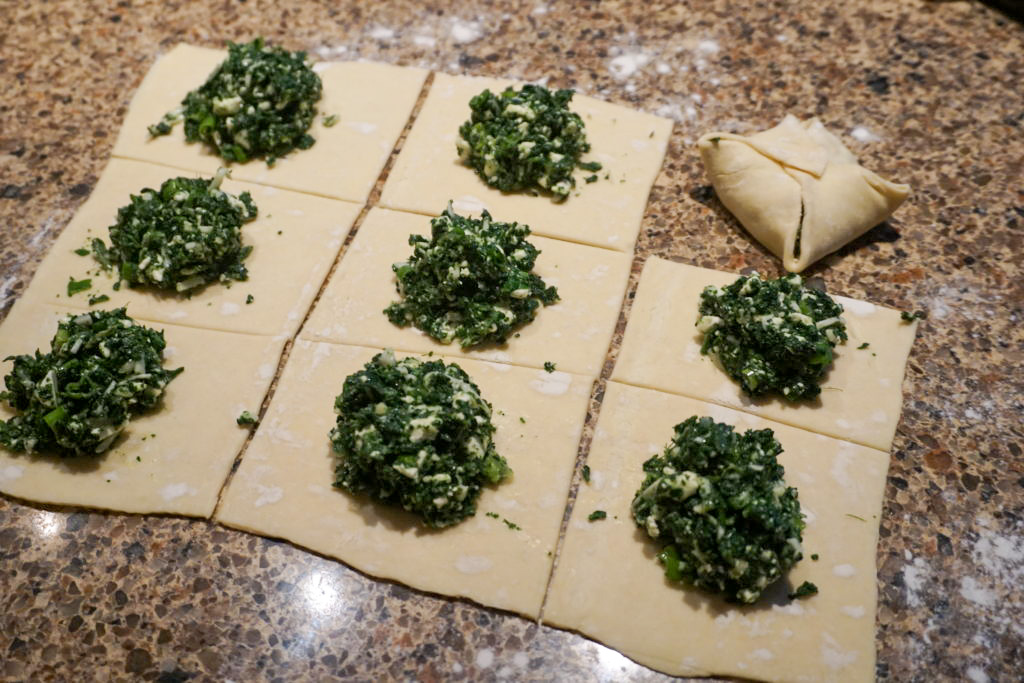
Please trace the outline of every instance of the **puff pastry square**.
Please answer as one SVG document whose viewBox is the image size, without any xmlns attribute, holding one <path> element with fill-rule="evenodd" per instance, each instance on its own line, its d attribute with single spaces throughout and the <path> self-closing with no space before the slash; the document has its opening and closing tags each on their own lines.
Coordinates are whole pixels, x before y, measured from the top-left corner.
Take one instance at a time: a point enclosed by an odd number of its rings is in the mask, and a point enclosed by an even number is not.
<svg viewBox="0 0 1024 683">
<path fill-rule="evenodd" d="M 815 118 L 802 122 L 789 114 L 775 127 L 750 136 L 719 132 L 707 133 L 697 143 L 710 179 L 721 201 L 753 236 L 783 261 L 784 268 L 792 272 L 800 272 L 816 261 L 842 247 L 891 215 L 910 193 L 910 186 L 891 182 L 862 167 L 847 147 Z"/>
</svg>

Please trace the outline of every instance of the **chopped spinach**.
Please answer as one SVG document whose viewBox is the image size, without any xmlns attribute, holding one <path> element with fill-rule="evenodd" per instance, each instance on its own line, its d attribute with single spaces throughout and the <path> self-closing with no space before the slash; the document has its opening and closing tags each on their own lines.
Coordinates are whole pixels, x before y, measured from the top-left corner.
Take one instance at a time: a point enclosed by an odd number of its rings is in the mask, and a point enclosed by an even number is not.
<svg viewBox="0 0 1024 683">
<path fill-rule="evenodd" d="M 857 350 L 863 350 L 869 348 L 870 344 L 868 342 L 864 342 L 857 347 Z"/>
<path fill-rule="evenodd" d="M 788 597 L 791 600 L 796 599 L 800 599 L 812 596 L 818 594 L 819 590 L 817 586 L 813 583 L 805 580 L 794 592 L 789 594 Z"/>
<path fill-rule="evenodd" d="M 254 297 L 251 293 L 246 296 L 245 303 L 248 305 L 253 303 L 254 301 Z"/>
<path fill-rule="evenodd" d="M 131 195 L 129 204 L 118 210 L 117 222 L 108 229 L 112 246 L 108 248 L 99 238 L 92 241 L 95 258 L 107 268 L 117 264 L 119 277 L 131 286 L 142 285 L 184 293 L 190 293 L 215 281 L 245 280 L 249 276 L 243 262 L 253 248 L 242 244 L 241 226 L 257 217 L 257 209 L 247 191 L 236 197 L 219 189 L 228 171 L 221 168 L 212 179 L 177 177 L 164 181 L 159 190 L 145 188 L 137 195 Z"/>
<path fill-rule="evenodd" d="M 460 159 L 475 170 L 486 183 L 505 192 L 538 191 L 549 193 L 557 201 L 565 200 L 576 183 L 573 173 L 577 166 L 588 171 L 598 171 L 602 166 L 596 162 L 580 162 L 580 157 L 590 150 L 582 119 L 568 108 L 574 92 L 566 89 L 552 91 L 541 85 L 526 84 L 518 91 L 510 86 L 498 96 L 486 89 L 470 100 L 471 117 L 460 126 L 456 146 Z"/>
<path fill-rule="evenodd" d="M 903 322 L 908 324 L 913 322 L 916 320 L 923 320 L 927 317 L 925 311 L 917 311 L 912 312 L 904 311 L 901 312 L 901 319 Z"/>
<path fill-rule="evenodd" d="M 92 281 L 88 278 L 76 281 L 73 277 L 70 277 L 67 285 L 67 294 L 69 297 L 74 295 L 74 294 L 89 290 L 92 286 Z"/>
<path fill-rule="evenodd" d="M 51 451 L 63 457 L 99 455 L 106 451 L 135 415 L 156 406 L 168 385 L 183 369 L 164 370 L 162 356 L 165 345 L 164 334 L 138 324 L 122 308 L 109 311 L 95 311 L 71 315 L 60 322 L 49 351 L 8 357 L 13 363 L 12 371 L 5 378 L 6 391 L 0 393 L 0 400 L 6 401 L 18 414 L 6 421 L 0 421 L 0 444 L 16 452 Z"/>
<path fill-rule="evenodd" d="M 91 252 L 88 247 L 81 247 L 72 251 L 79 256 L 88 256 Z"/>
<path fill-rule="evenodd" d="M 804 525 L 796 490 L 783 482 L 784 469 L 776 460 L 782 449 L 770 428 L 737 434 L 731 425 L 718 423 L 710 418 L 693 416 L 674 427 L 674 437 L 661 454 L 651 457 L 643 465 L 646 476 L 632 503 L 633 520 L 652 537 L 666 544 L 659 556 L 669 580 L 681 581 L 712 593 L 722 593 L 728 601 L 753 604 L 765 589 L 802 558 L 801 542 Z"/>
<path fill-rule="evenodd" d="M 432 234 L 430 239 L 417 235 L 411 235 L 408 241 L 414 252 L 409 260 L 392 265 L 397 279 L 396 289 L 404 301 L 391 303 L 384 311 L 392 323 L 402 326 L 412 324 L 443 344 L 457 339 L 463 348 L 504 342 L 515 329 L 533 320 L 541 306 L 558 302 L 558 294 L 556 288 L 546 286 L 542 279 L 531 271 L 540 252 L 526 239 L 531 230 L 524 224 L 495 222 L 485 210 L 479 220 L 456 215 L 450 203 L 445 211 L 431 222 Z"/>
<path fill-rule="evenodd" d="M 833 347 L 847 339 L 846 327 L 840 316 L 844 309 L 824 292 L 804 286 L 801 277 L 795 274 L 767 281 L 754 273 L 723 287 L 707 286 L 701 294 L 697 327 L 704 334 L 701 352 L 715 356 L 729 376 L 739 382 L 744 392 L 753 397 L 776 392 L 791 401 L 811 399 L 821 393 L 819 382 L 833 361 Z"/>
<path fill-rule="evenodd" d="M 552 373 L 556 371 L 556 365 L 554 362 L 546 361 L 543 365 L 544 370 L 549 373 Z"/>
<path fill-rule="evenodd" d="M 236 418 L 236 423 L 241 426 L 246 425 L 254 425 L 257 421 L 257 417 L 247 410 L 243 410 L 241 414 Z"/>
<path fill-rule="evenodd" d="M 229 55 L 198 89 L 189 92 L 179 107 L 165 114 L 161 121 L 148 128 L 150 135 L 157 136 L 169 134 L 175 124 L 183 122 L 187 142 L 204 142 L 227 162 L 245 162 L 252 158 L 265 158 L 268 165 L 295 149 L 308 149 L 316 142 L 307 132 L 317 113 L 316 104 L 322 94 L 322 81 L 307 62 L 305 52 L 290 52 L 282 48 L 266 46 L 262 37 L 241 45 L 229 43 Z"/>
<path fill-rule="evenodd" d="M 352 493 L 366 494 L 386 504 L 399 506 L 420 516 L 427 526 L 441 528 L 459 523 L 476 512 L 476 501 L 484 485 L 497 484 L 512 474 L 507 462 L 494 448 L 491 404 L 481 397 L 479 389 L 458 365 L 409 357 L 398 362 L 390 349 L 377 355 L 359 371 L 345 379 L 343 390 L 334 403 L 339 417 L 329 436 L 338 457 L 334 486 Z"/>
<path fill-rule="evenodd" d="M 607 513 L 603 510 L 595 510 L 588 515 L 588 521 L 594 521 L 603 520 L 607 518 Z"/>
<path fill-rule="evenodd" d="M 582 469 L 582 477 L 585 483 L 590 483 L 591 479 L 591 470 L 589 465 L 584 465 Z"/>
<path fill-rule="evenodd" d="M 110 297 L 105 294 L 101 294 L 97 295 L 91 295 L 88 300 L 88 303 L 90 306 L 109 301 Z"/>
</svg>

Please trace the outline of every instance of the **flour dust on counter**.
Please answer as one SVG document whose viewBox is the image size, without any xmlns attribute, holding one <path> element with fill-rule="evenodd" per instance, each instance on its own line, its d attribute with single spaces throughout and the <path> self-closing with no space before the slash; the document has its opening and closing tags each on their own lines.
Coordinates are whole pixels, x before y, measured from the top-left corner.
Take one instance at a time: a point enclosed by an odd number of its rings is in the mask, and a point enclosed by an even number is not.
<svg viewBox="0 0 1024 683">
<path fill-rule="evenodd" d="M 629 384 L 671 392 L 734 408 L 793 426 L 887 451 L 892 443 L 903 402 L 902 389 L 905 368 L 916 333 L 917 322 L 907 324 L 900 320 L 900 311 L 841 296 L 831 296 L 843 309 L 842 318 L 849 339 L 834 348 L 832 364 L 820 380 L 821 392 L 814 400 L 793 402 L 780 397 L 752 398 L 709 357 L 700 352 L 705 337 L 698 327 L 701 294 L 707 286 L 724 287 L 735 281 L 739 275 L 690 266 L 651 256 L 644 266 L 612 379 Z M 871 349 L 857 349 L 866 341 Z"/>
<path fill-rule="evenodd" d="M 649 192 L 661 167 L 672 126 L 672 121 L 584 96 L 574 96 L 570 109 L 582 119 L 591 149 L 585 161 L 602 165 L 600 171 L 577 168 L 574 175 L 575 187 L 564 202 L 554 203 L 549 197 L 507 193 L 491 187 L 458 157 L 459 128 L 470 115 L 470 100 L 486 89 L 496 93 L 510 86 L 522 87 L 508 80 L 464 77 L 436 74 L 422 108 L 385 183 L 379 204 L 387 208 L 433 215 L 451 199 L 457 212 L 478 215 L 486 208 L 497 220 L 513 220 L 530 225 L 535 234 L 631 253 L 637 238 Z M 585 180 L 596 173 L 595 183 Z"/>
<path fill-rule="evenodd" d="M 594 377 L 569 375 L 562 392 L 544 393 L 534 385 L 543 370 L 439 356 L 419 358 L 459 364 L 493 406 L 494 446 L 514 474 L 498 486 L 484 486 L 473 516 L 445 529 L 427 529 L 413 514 L 334 488 L 336 457 L 327 434 L 337 423 L 334 402 L 345 378 L 364 367 L 381 350 L 300 340 L 294 346 L 267 412 L 224 494 L 215 518 L 224 524 L 269 537 L 281 538 L 337 559 L 372 576 L 398 581 L 423 591 L 459 597 L 536 618 L 539 613 L 558 538 Z"/>
<path fill-rule="evenodd" d="M 606 351 L 614 331 L 625 292 L 631 264 L 629 255 L 532 235 L 527 239 L 540 251 L 532 271 L 548 286 L 557 288 L 559 300 L 538 310 L 533 320 L 511 332 L 504 344 L 462 350 L 458 343 L 442 344 L 413 326 L 399 327 L 390 322 L 384 310 L 396 300 L 396 278 L 391 266 L 410 259 L 409 236 L 429 236 L 431 218 L 418 214 L 371 208 L 299 335 L 304 339 L 455 356 L 540 368 L 552 362 L 561 370 L 595 376 L 600 373 Z M 505 217 L 493 216 L 495 221 L 505 221 Z M 554 372 L 555 378 L 568 374 Z"/>
<path fill-rule="evenodd" d="M 608 384 L 587 462 L 591 481 L 580 485 L 541 618 L 545 623 L 574 630 L 616 649 L 635 661 L 672 675 L 693 676 L 718 675 L 773 681 L 804 680 L 871 680 L 875 665 L 876 546 L 889 457 L 885 452 L 816 434 L 703 401 L 612 381 Z M 632 520 L 631 501 L 644 480 L 643 462 L 658 451 L 675 424 L 694 414 L 743 429 L 771 429 L 783 450 L 777 459 L 785 469 L 785 484 L 799 489 L 800 508 L 806 524 L 803 534 L 804 558 L 752 605 L 737 605 L 665 578 L 665 568 L 655 559 L 660 547 Z M 788 597 L 805 581 L 817 585 L 818 593 L 798 600 Z M 586 521 L 589 511 L 606 510 L 607 518 L 597 524 Z"/>
<path fill-rule="evenodd" d="M 269 387 L 285 342 L 281 339 L 163 324 L 150 326 L 165 333 L 164 355 L 166 366 L 187 368 L 167 386 L 163 397 L 153 409 L 139 414 L 102 455 L 88 458 L 64 458 L 50 454 L 19 454 L 0 447 L 0 492 L 39 503 L 69 505 L 137 513 L 167 513 L 208 518 L 212 514 L 222 485 L 248 434 L 234 423 L 244 406 L 261 403 Z M 0 327 L 0 356 L 28 353 L 46 346 L 67 310 L 20 299 Z M 5 403 L 0 403 L 0 420 L 14 415 Z M 0 363 L 0 374 L 7 375 L 11 362 Z"/>
<path fill-rule="evenodd" d="M 262 161 L 231 164 L 235 179 L 360 203 L 365 202 L 409 118 L 428 74 L 424 69 L 355 61 L 314 63 L 313 70 L 324 88 L 316 109 L 325 116 L 315 116 L 307 133 L 316 143 L 277 160 L 271 168 Z M 183 130 L 177 126 L 166 135 L 152 137 L 147 128 L 174 108 L 228 56 L 227 51 L 180 44 L 157 59 L 134 95 L 113 151 L 114 156 L 158 163 L 211 175 L 224 160 L 199 143 L 186 143 Z M 332 124 L 324 119 L 336 115 Z"/>
<path fill-rule="evenodd" d="M 224 178 L 220 188 L 237 196 L 248 194 L 258 214 L 239 228 L 241 243 L 252 249 L 243 262 L 247 278 L 240 282 L 232 279 L 185 291 L 165 291 L 145 282 L 133 287 L 131 282 L 121 281 L 121 267 L 103 268 L 88 252 L 96 240 L 108 241 L 111 237 L 109 226 L 118 226 L 119 210 L 144 188 L 158 188 L 181 172 L 157 164 L 112 158 L 91 195 L 58 238 L 39 267 L 23 298 L 78 309 L 93 308 L 86 296 L 66 296 L 68 276 L 91 278 L 91 293 L 106 295 L 105 307 L 126 307 L 133 318 L 233 332 L 273 335 L 291 335 L 298 329 L 362 207 L 356 204 Z"/>
</svg>

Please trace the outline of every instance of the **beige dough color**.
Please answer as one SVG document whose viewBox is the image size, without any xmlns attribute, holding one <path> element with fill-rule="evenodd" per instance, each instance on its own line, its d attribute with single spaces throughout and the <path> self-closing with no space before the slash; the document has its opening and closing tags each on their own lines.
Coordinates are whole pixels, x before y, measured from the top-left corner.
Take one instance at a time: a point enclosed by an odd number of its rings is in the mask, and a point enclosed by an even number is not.
<svg viewBox="0 0 1024 683">
<path fill-rule="evenodd" d="M 360 203 L 365 202 L 411 114 L 428 72 L 423 69 L 364 62 L 324 62 L 313 65 L 323 84 L 323 95 L 317 106 L 318 114 L 308 132 L 317 141 L 310 149 L 293 151 L 270 167 L 260 158 L 232 166 L 235 178 Z M 179 44 L 157 60 L 135 94 L 113 151 L 114 156 L 145 160 L 209 174 L 226 163 L 202 143 L 185 143 L 183 123 L 175 126 L 169 135 L 152 138 L 146 128 L 160 121 L 164 114 L 177 107 L 190 91 L 201 86 L 227 55 L 228 51 Z M 340 118 L 334 126 L 324 127 L 323 118 L 333 114 Z"/>
<path fill-rule="evenodd" d="M 558 289 L 561 301 L 539 309 L 533 321 L 518 329 L 519 337 L 510 337 L 505 345 L 463 352 L 458 343 L 441 344 L 411 325 L 403 328 L 393 325 L 382 311 L 392 302 L 399 300 L 391 264 L 407 260 L 413 252 L 407 241 L 411 234 L 430 235 L 430 216 L 373 208 L 369 212 L 300 334 L 302 338 L 421 352 L 433 352 L 542 368 L 546 361 L 555 362 L 557 369 L 595 376 L 599 373 L 616 324 L 631 266 L 629 255 L 532 235 L 527 239 L 541 251 L 533 272 Z M 511 222 L 514 218 L 495 214 L 494 220 Z"/>
<path fill-rule="evenodd" d="M 488 88 L 496 94 L 509 85 L 521 86 L 513 81 L 436 74 L 421 110 L 386 181 L 380 201 L 383 207 L 435 215 L 452 199 L 457 212 L 478 215 L 484 208 L 500 220 L 515 220 L 530 225 L 536 234 L 628 252 L 632 252 L 652 185 L 661 167 L 672 125 L 670 120 L 576 94 L 569 107 L 582 117 L 592 149 L 583 159 L 603 163 L 598 181 L 588 184 L 582 179 L 592 173 L 576 170 L 576 187 L 565 202 L 557 203 L 545 196 L 533 196 L 523 193 L 504 193 L 487 185 L 470 167 L 461 163 L 455 150 L 459 126 L 470 117 L 469 99 Z"/>
<path fill-rule="evenodd" d="M 708 285 L 721 286 L 735 281 L 739 275 L 685 265 L 651 257 L 645 264 L 612 379 L 634 385 L 645 386 L 720 404 L 825 435 L 847 440 L 889 452 L 902 406 L 902 386 L 904 370 L 916 332 L 916 323 L 903 323 L 899 311 L 844 297 L 834 297 L 843 307 L 849 340 L 834 349 L 835 361 L 822 382 L 822 392 L 816 400 L 792 403 L 782 398 L 769 397 L 752 399 L 708 356 L 700 355 L 702 336 L 696 328 L 700 293 Z M 870 346 L 864 350 L 856 348 L 866 341 Z"/>
<path fill-rule="evenodd" d="M 591 470 L 591 483 L 581 483 L 545 606 L 542 621 L 589 635 L 644 665 L 675 675 L 720 675 L 776 681 L 871 681 L 875 672 L 874 621 L 876 608 L 875 551 L 888 462 L 887 453 L 826 437 L 697 400 L 621 384 L 609 382 L 587 462 Z M 655 556 L 661 547 L 633 522 L 629 506 L 643 479 L 642 462 L 661 452 L 673 435 L 673 426 L 693 415 L 705 416 L 734 425 L 739 430 L 771 428 L 785 451 L 779 456 L 788 485 L 797 487 L 807 526 L 803 535 L 804 558 L 753 607 L 736 606 L 701 591 L 667 581 Z M 803 600 L 788 601 L 786 594 L 807 579 L 819 586 L 819 594 Z M 606 510 L 607 519 L 590 523 L 586 517 L 596 509 Z"/>
<path fill-rule="evenodd" d="M 495 445 L 514 471 L 512 479 L 482 492 L 475 516 L 439 532 L 423 527 L 412 514 L 333 488 L 334 458 L 328 434 L 337 421 L 333 405 L 348 375 L 361 369 L 380 350 L 299 340 L 293 349 L 267 413 L 227 489 L 215 517 L 225 524 L 267 536 L 282 538 L 337 559 L 371 575 L 400 582 L 425 591 L 469 598 L 477 603 L 538 617 L 559 533 L 592 383 L 588 377 L 454 358 L 494 407 Z M 484 513 L 494 513 L 522 527 L 517 531 Z"/>
<path fill-rule="evenodd" d="M 787 271 L 799 272 L 821 258 L 837 250 L 887 218 L 909 194 L 910 186 L 890 182 L 860 166 L 848 148 L 815 118 L 802 122 L 788 114 L 777 127 L 749 136 L 714 131 L 701 137 L 698 144 L 706 170 L 720 200 L 755 238 L 782 260 Z"/>
<path fill-rule="evenodd" d="M 169 384 L 161 404 L 154 410 L 132 420 L 113 448 L 97 459 L 79 460 L 47 455 L 16 454 L 0 447 L 0 492 L 37 503 L 71 505 L 136 513 L 166 513 L 209 518 L 233 463 L 250 431 L 236 424 L 236 418 L 244 409 L 257 414 L 277 367 L 285 342 L 268 337 L 206 330 L 162 324 L 143 323 L 166 334 L 165 367 L 186 369 Z M 0 358 L 48 350 L 59 321 L 68 313 L 53 306 L 33 304 L 19 299 L 0 328 Z M 6 402 L 0 402 L 0 419 L 9 419 L 13 414 Z M 13 363 L 0 362 L 0 376 L 7 376 Z"/>
<path fill-rule="evenodd" d="M 40 266 L 23 298 L 65 307 L 89 309 L 88 296 L 106 294 L 111 300 L 100 305 L 109 308 L 125 306 L 134 318 L 227 331 L 290 336 L 298 329 L 362 207 L 357 204 L 226 179 L 220 189 L 236 195 L 248 190 L 259 211 L 257 218 L 241 227 L 243 243 L 254 247 L 252 252 L 244 262 L 250 275 L 247 281 L 211 284 L 190 297 L 146 287 L 113 289 L 116 275 L 103 271 L 92 255 L 80 256 L 73 251 L 89 244 L 97 236 L 110 246 L 109 227 L 116 222 L 118 208 L 130 204 L 130 196 L 147 187 L 158 189 L 163 181 L 176 176 L 199 177 L 196 173 L 130 160 L 112 158 L 91 195 L 58 238 Z M 92 279 L 92 288 L 71 297 L 67 296 L 68 277 Z M 246 305 L 247 295 L 253 295 L 253 302 Z"/>
</svg>

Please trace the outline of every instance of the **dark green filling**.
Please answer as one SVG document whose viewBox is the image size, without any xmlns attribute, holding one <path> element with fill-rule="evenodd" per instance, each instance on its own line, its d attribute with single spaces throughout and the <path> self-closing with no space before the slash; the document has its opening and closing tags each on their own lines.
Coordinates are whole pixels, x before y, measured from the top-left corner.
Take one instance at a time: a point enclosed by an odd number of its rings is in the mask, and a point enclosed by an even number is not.
<svg viewBox="0 0 1024 683">
<path fill-rule="evenodd" d="M 534 319 L 541 307 L 558 301 L 557 289 L 546 286 L 541 278 L 531 272 L 539 252 L 527 239 L 531 229 L 523 224 L 497 222 L 485 211 L 479 220 L 455 215 L 450 204 L 442 215 L 431 221 L 432 233 L 430 239 L 415 234 L 408 238 L 414 252 L 408 261 L 394 264 L 392 268 L 397 278 L 397 290 L 404 300 L 390 304 L 384 311 L 392 323 L 402 326 L 413 325 L 444 344 L 456 339 L 463 348 L 503 342 L 518 328 Z"/>
<path fill-rule="evenodd" d="M 667 577 L 725 597 L 729 602 L 754 603 L 762 592 L 802 558 L 801 542 L 804 525 L 796 489 L 784 485 L 784 469 L 776 460 L 782 449 L 770 429 L 750 430 L 738 435 L 731 425 L 718 423 L 708 417 L 692 417 L 674 427 L 674 436 L 661 455 L 652 457 L 643 464 L 646 476 L 632 503 L 633 520 L 651 537 L 665 544 L 659 556 Z"/>
<path fill-rule="evenodd" d="M 844 308 L 823 292 L 805 287 L 799 275 L 791 275 L 773 280 L 764 280 L 756 272 L 724 287 L 707 286 L 701 294 L 697 326 L 704 336 L 701 353 L 713 355 L 732 378 L 739 382 L 744 392 L 751 396 L 779 394 L 792 401 L 815 398 L 821 391 L 819 383 L 833 361 L 833 347 L 847 339 L 846 327 L 840 317 Z"/>
<path fill-rule="evenodd" d="M 497 484 L 512 474 L 504 458 L 496 452 L 493 440 L 492 406 L 480 396 L 479 389 L 458 365 L 410 358 L 397 361 L 393 353 L 386 350 L 345 380 L 343 391 L 336 399 L 337 424 L 329 435 L 338 458 L 334 486 L 355 494 L 367 494 L 380 502 L 401 507 L 419 516 L 427 526 L 439 528 L 455 524 L 476 513 L 476 503 L 483 486 Z"/>
<path fill-rule="evenodd" d="M 202 142 L 228 162 L 245 162 L 252 158 L 265 158 L 269 166 L 294 149 L 309 149 L 316 141 L 307 133 L 317 113 L 316 104 L 322 93 L 321 78 L 312 70 L 304 52 L 290 52 L 282 48 L 265 46 L 261 37 L 249 43 L 229 45 L 229 55 L 198 89 L 189 92 L 179 107 L 166 114 L 160 122 L 147 128 L 152 136 L 167 135 L 176 123 L 183 122 L 187 142 Z"/>
<path fill-rule="evenodd" d="M 243 262 L 253 248 L 242 244 L 241 226 L 257 217 L 257 209 L 247 191 L 237 197 L 218 189 L 227 172 L 222 168 L 212 180 L 181 177 L 166 180 L 157 191 L 146 187 L 137 195 L 131 195 L 130 203 L 118 210 L 117 222 L 109 228 L 110 248 L 98 239 L 93 240 L 94 255 L 104 268 L 118 265 L 119 276 L 131 286 L 142 285 L 184 293 L 190 293 L 213 282 L 247 279 L 247 270 Z"/>
<path fill-rule="evenodd" d="M 163 333 L 135 323 L 122 308 L 111 311 L 95 311 L 69 316 L 60 322 L 49 352 L 7 357 L 13 361 L 12 371 L 5 378 L 6 390 L 0 395 L 18 414 L 5 422 L 0 421 L 0 444 L 16 452 L 48 451 L 64 457 L 98 455 L 106 451 L 135 415 L 153 407 L 160 401 L 167 384 L 183 370 L 164 370 L 162 358 L 165 342 Z"/>
<path fill-rule="evenodd" d="M 528 84 L 518 91 L 510 87 L 497 96 L 487 89 L 470 100 L 471 118 L 460 126 L 457 150 L 460 158 L 488 184 L 506 192 L 537 191 L 551 194 L 558 201 L 564 200 L 576 184 L 573 172 L 578 167 L 588 171 L 598 171 L 602 166 L 597 162 L 582 163 L 580 157 L 590 150 L 582 119 L 568 108 L 574 92 L 566 89 L 552 91 L 543 86 Z"/>
</svg>

